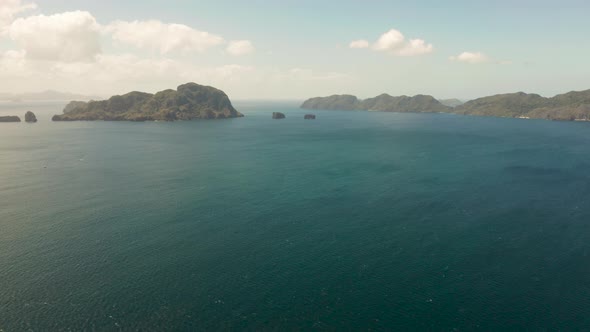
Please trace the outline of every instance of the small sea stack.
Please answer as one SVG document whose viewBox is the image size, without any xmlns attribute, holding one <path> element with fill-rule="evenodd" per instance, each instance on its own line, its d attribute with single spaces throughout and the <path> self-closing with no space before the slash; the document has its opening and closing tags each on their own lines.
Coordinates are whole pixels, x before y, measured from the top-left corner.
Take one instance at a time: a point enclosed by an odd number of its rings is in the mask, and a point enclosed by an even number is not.
<svg viewBox="0 0 590 332">
<path fill-rule="evenodd" d="M 309 120 L 314 120 L 316 119 L 316 115 L 312 114 L 305 114 L 304 117 L 304 119 Z"/>
<path fill-rule="evenodd" d="M 27 111 L 25 115 L 25 122 L 30 123 L 36 123 L 37 121 L 37 119 L 34 113 L 30 111 Z"/>
<path fill-rule="evenodd" d="M 286 118 L 285 114 L 280 112 L 273 112 L 272 117 L 272 119 L 282 119 Z"/>
<path fill-rule="evenodd" d="M 0 116 L 0 122 L 21 122 L 21 119 L 17 116 Z"/>
</svg>

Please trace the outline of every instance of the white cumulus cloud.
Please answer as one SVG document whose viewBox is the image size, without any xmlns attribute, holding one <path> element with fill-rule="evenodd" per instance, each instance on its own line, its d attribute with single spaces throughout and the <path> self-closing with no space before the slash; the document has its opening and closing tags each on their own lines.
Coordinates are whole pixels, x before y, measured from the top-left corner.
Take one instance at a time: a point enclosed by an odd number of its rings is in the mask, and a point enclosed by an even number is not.
<svg viewBox="0 0 590 332">
<path fill-rule="evenodd" d="M 193 81 L 222 88 L 251 89 L 258 92 L 257 86 L 267 74 L 255 67 L 241 64 L 209 65 L 196 59 L 177 55 L 201 52 L 218 47 L 219 52 L 224 49 L 230 55 L 246 55 L 256 51 L 251 40 L 235 40 L 227 41 L 219 35 L 198 30 L 183 24 L 164 23 L 158 20 L 116 21 L 109 24 L 99 23 L 91 13 L 84 11 L 74 11 L 52 14 L 41 14 L 37 11 L 29 13 L 25 11 L 37 8 L 30 0 L 0 0 L 0 40 L 4 37 L 10 50 L 0 50 L 0 86 L 0 91 L 13 92 L 52 89 L 102 95 L 106 96 L 132 90 L 155 91 L 189 81 Z M 121 54 L 118 45 L 131 46 L 122 48 L 125 53 Z M 155 51 L 150 53 L 143 50 Z"/>
<path fill-rule="evenodd" d="M 464 52 L 456 56 L 451 56 L 449 59 L 452 61 L 461 62 L 471 64 L 479 64 L 489 62 L 490 60 L 486 55 L 480 52 Z"/>
<path fill-rule="evenodd" d="M 432 52 L 434 48 L 432 44 L 427 44 L 423 39 L 413 39 L 407 40 L 405 36 L 400 31 L 395 29 L 391 29 L 380 36 L 378 40 L 374 43 L 373 48 L 374 50 L 388 52 L 395 55 L 402 56 L 411 56 L 427 54 Z"/>
<path fill-rule="evenodd" d="M 202 52 L 210 48 L 224 43 L 224 39 L 220 36 L 206 32 L 197 30 L 182 24 L 169 24 L 156 20 L 149 20 L 147 21 L 117 21 L 110 24 L 105 28 L 105 31 L 112 33 L 112 37 L 115 41 L 144 49 L 156 50 L 163 54 L 167 54 L 173 52 Z"/>
<path fill-rule="evenodd" d="M 82 78 L 88 82 L 116 82 L 130 86 L 135 82 L 172 82 L 195 81 L 207 84 L 217 84 L 233 80 L 248 72 L 254 71 L 253 67 L 232 64 L 213 67 L 201 67 L 191 63 L 168 58 L 142 58 L 132 54 L 109 55 L 101 54 L 96 57 L 96 63 L 55 63 L 51 69 L 53 73 L 62 77 L 77 79 Z"/>
<path fill-rule="evenodd" d="M 349 47 L 355 49 L 359 49 L 368 48 L 369 46 L 369 42 L 366 40 L 362 40 L 355 40 L 351 42 L 350 41 Z"/>
<path fill-rule="evenodd" d="M 427 54 L 434 51 L 433 45 L 428 43 L 421 39 L 407 39 L 399 30 L 391 29 L 380 36 L 374 44 L 370 47 L 375 51 L 384 52 L 398 56 L 414 56 Z M 370 45 L 368 41 L 364 40 L 357 40 L 351 42 L 349 46 L 351 48 L 368 48 Z"/>
<path fill-rule="evenodd" d="M 393 52 L 400 56 L 413 56 L 427 54 L 433 52 L 434 48 L 432 44 L 427 44 L 424 40 L 420 39 L 410 39 L 408 43 L 407 43 L 401 48 Z"/>
<path fill-rule="evenodd" d="M 119 94 L 134 90 L 139 91 L 153 92 L 176 86 L 190 81 L 217 87 L 227 92 L 232 98 L 273 97 L 279 95 L 285 98 L 302 98 L 310 94 L 310 88 L 317 92 L 318 87 L 326 90 L 320 94 L 327 94 L 335 89 L 339 91 L 349 91 L 355 79 L 350 74 L 328 71 L 324 72 L 305 68 L 256 67 L 232 63 L 214 66 L 192 62 L 189 58 L 177 59 L 156 55 L 147 58 L 137 54 L 98 54 L 93 62 L 75 62 L 41 61 L 29 59 L 24 51 L 12 50 L 0 53 L 0 78 L 0 91 L 12 92 L 37 91 L 52 89 L 107 97 L 114 94 Z"/>
<path fill-rule="evenodd" d="M 249 81 L 256 69 L 254 67 L 232 64 L 217 66 L 200 66 L 194 63 L 177 60 L 164 57 L 146 58 L 131 54 L 97 54 L 94 62 L 75 62 L 41 61 L 28 59 L 25 51 L 10 50 L 0 53 L 0 77 L 6 79 L 0 81 L 0 91 L 12 91 L 31 90 L 43 90 L 49 87 L 59 90 L 71 91 L 108 96 L 133 90 L 148 91 L 157 91 L 190 81 L 216 86 L 222 88 L 231 84 L 237 84 L 243 80 Z"/>
<path fill-rule="evenodd" d="M 392 29 L 387 32 L 381 35 L 377 41 L 373 46 L 373 49 L 379 51 L 387 51 L 401 49 L 404 45 L 405 41 L 405 37 L 399 30 Z"/>
<path fill-rule="evenodd" d="M 229 54 L 236 56 L 245 55 L 253 53 L 255 49 L 251 41 L 247 40 L 238 40 L 234 41 L 230 41 L 230 42 L 227 47 L 226 50 Z"/>
<path fill-rule="evenodd" d="M 100 39 L 100 28 L 95 19 L 90 13 L 82 11 L 73 11 L 48 16 L 42 15 L 32 16 L 16 19 L 9 28 L 9 36 L 14 41 L 26 52 L 27 57 L 33 59 L 69 62 L 86 61 L 92 61 L 96 55 L 101 52 Z"/>
<path fill-rule="evenodd" d="M 32 3 L 24 3 L 20 0 L 0 0 L 0 36 L 8 34 L 8 29 L 10 25 L 13 21 L 16 15 L 23 12 L 37 8 L 36 4 Z"/>
</svg>

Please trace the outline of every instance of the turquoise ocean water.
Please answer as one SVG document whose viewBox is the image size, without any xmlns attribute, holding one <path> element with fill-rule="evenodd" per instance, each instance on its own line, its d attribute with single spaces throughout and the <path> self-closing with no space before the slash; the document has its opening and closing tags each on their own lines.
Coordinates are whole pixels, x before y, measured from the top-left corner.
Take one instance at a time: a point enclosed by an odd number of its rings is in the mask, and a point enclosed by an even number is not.
<svg viewBox="0 0 590 332">
<path fill-rule="evenodd" d="M 236 102 L 245 119 L 164 123 L 89 122 L 51 123 L 49 119 L 64 106 L 0 104 L 0 114 L 22 114 L 31 108 L 41 121 L 36 124 L 0 124 L 0 331 L 114 330 L 399 330 L 588 330 L 590 322 L 590 124 L 460 116 L 444 114 L 410 114 L 316 111 L 316 121 L 305 121 L 296 103 Z M 287 113 L 286 120 L 271 120 L 272 110 Z"/>
</svg>

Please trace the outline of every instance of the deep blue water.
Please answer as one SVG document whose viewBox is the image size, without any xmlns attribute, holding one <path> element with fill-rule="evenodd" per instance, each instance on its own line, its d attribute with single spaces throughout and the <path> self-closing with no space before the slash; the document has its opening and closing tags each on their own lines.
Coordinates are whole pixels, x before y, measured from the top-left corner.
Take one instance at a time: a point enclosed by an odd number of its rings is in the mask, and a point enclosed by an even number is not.
<svg viewBox="0 0 590 332">
<path fill-rule="evenodd" d="M 48 119 L 64 105 L 0 105 L 0 113 L 23 115 L 26 108 L 35 110 L 41 121 L 36 124 L 0 124 L 0 331 L 95 330 L 445 330 L 589 330 L 590 321 L 590 124 L 446 115 L 316 111 L 317 121 L 305 121 L 294 103 L 236 102 L 236 107 L 247 116 L 240 119 L 167 123 L 85 122 L 51 123 Z M 284 111 L 288 119 L 271 121 L 271 111 Z"/>
</svg>

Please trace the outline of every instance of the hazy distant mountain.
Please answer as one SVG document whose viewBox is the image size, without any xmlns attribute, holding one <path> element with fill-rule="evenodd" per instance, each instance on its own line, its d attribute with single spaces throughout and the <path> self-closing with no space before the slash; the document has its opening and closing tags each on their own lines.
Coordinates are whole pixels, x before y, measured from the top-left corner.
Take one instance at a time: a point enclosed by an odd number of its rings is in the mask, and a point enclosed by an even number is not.
<svg viewBox="0 0 590 332">
<path fill-rule="evenodd" d="M 309 99 L 302 104 L 300 108 L 309 109 L 325 109 L 358 110 L 396 112 L 442 112 L 469 115 L 523 118 L 529 118 L 576 121 L 590 121 L 590 90 L 576 92 L 571 92 L 548 98 L 535 94 L 527 94 L 522 92 L 507 94 L 503 94 L 480 98 L 463 103 L 457 100 L 460 104 L 453 107 L 450 100 L 440 102 L 431 96 L 419 95 L 412 97 L 394 97 L 384 94 L 377 97 L 359 101 L 356 97 L 349 95 L 336 95 L 328 97 L 319 97 Z"/>
<path fill-rule="evenodd" d="M 439 99 L 439 100 L 443 105 L 451 107 L 456 107 L 460 105 L 464 104 L 464 102 L 458 99 L 454 98 L 455 99 Z"/>
<path fill-rule="evenodd" d="M 14 94 L 12 93 L 0 93 L 0 101 L 13 101 L 17 102 L 26 101 L 61 101 L 80 100 L 85 101 L 101 99 L 100 97 L 94 96 L 90 96 L 65 92 L 61 92 L 50 90 L 41 92 L 25 93 Z"/>
<path fill-rule="evenodd" d="M 360 100 L 356 97 L 351 95 L 335 95 L 327 97 L 318 97 L 309 99 L 302 104 L 300 108 L 309 109 L 346 110 L 360 110 L 371 111 L 394 112 L 448 112 L 452 109 L 442 104 L 432 96 L 424 95 L 418 95 L 413 97 L 403 96 L 394 97 L 387 94 L 382 94 L 376 97 Z"/>
<path fill-rule="evenodd" d="M 201 119 L 218 119 L 240 117 L 244 116 L 233 107 L 227 95 L 221 90 L 208 86 L 204 86 L 193 83 L 188 83 L 180 86 L 175 90 L 169 89 L 153 94 L 141 92 L 131 92 L 124 95 L 113 96 L 107 100 L 85 102 L 75 101 L 69 103 L 65 108 L 63 114 L 53 116 L 52 121 L 91 121 L 95 120 L 114 121 L 167 121 Z"/>
</svg>

